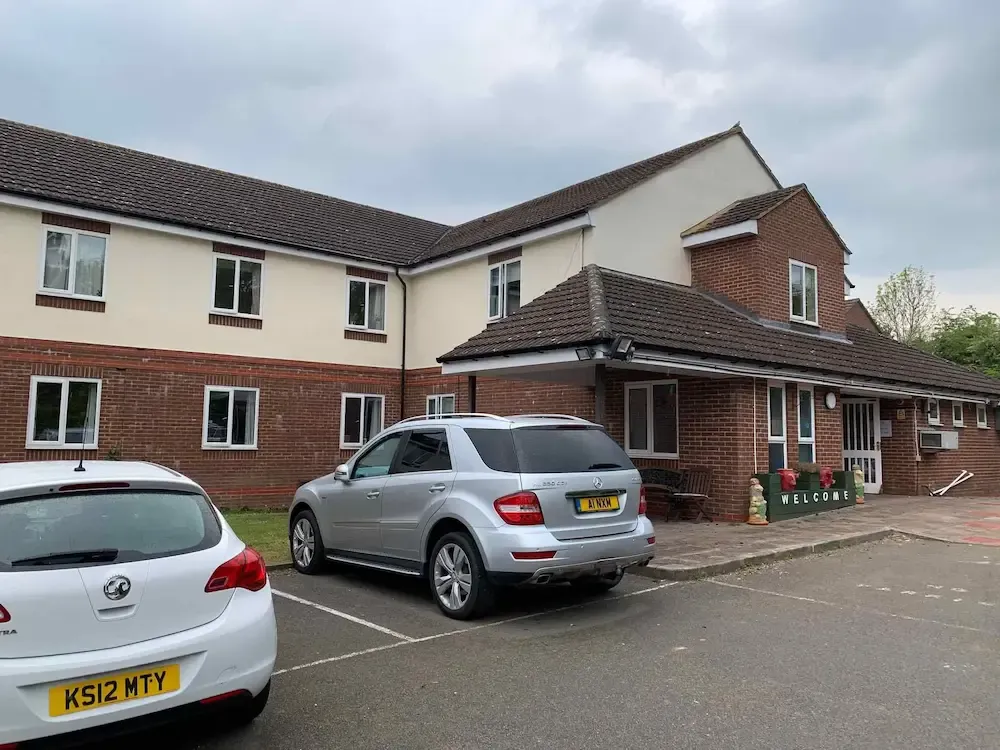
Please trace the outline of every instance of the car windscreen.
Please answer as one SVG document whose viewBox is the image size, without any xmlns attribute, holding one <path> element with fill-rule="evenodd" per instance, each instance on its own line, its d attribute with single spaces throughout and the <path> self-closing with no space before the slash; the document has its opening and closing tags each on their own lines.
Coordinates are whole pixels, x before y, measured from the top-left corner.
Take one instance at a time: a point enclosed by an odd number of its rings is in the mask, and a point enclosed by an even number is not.
<svg viewBox="0 0 1000 750">
<path fill-rule="evenodd" d="M 511 430 L 520 473 L 566 473 L 634 469 L 634 465 L 625 452 L 602 428 L 574 425 L 525 426 Z"/>
<path fill-rule="evenodd" d="M 0 505 L 0 569 L 30 570 L 38 568 L 137 561 L 188 553 L 216 546 L 221 538 L 221 528 L 213 509 L 202 495 L 191 492 L 135 489 L 131 490 L 91 491 L 3 501 Z"/>
</svg>

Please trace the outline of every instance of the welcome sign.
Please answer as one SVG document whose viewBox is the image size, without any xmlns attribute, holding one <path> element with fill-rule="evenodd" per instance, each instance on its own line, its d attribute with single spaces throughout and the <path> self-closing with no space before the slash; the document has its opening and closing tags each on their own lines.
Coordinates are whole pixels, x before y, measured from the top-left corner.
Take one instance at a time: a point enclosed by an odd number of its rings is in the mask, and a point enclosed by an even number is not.
<svg viewBox="0 0 1000 750">
<path fill-rule="evenodd" d="M 855 504 L 855 492 L 853 488 L 828 488 L 830 489 L 781 491 L 774 493 L 769 493 L 768 502 L 768 520 L 777 520 L 820 512 L 828 510 L 850 506 Z"/>
</svg>

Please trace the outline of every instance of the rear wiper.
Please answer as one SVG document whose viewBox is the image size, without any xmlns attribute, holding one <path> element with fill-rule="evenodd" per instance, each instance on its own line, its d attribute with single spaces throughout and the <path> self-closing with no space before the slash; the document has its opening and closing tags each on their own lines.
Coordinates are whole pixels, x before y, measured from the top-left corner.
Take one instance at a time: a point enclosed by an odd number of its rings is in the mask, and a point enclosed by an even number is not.
<svg viewBox="0 0 1000 750">
<path fill-rule="evenodd" d="M 14 560 L 9 564 L 13 567 L 19 567 L 53 565 L 98 562 L 114 562 L 117 558 L 120 550 L 112 548 L 104 548 L 80 551 L 52 553 L 45 555 Z"/>
<path fill-rule="evenodd" d="M 596 463 L 589 466 L 588 470 L 615 469 L 620 469 L 624 467 L 616 463 Z"/>
</svg>

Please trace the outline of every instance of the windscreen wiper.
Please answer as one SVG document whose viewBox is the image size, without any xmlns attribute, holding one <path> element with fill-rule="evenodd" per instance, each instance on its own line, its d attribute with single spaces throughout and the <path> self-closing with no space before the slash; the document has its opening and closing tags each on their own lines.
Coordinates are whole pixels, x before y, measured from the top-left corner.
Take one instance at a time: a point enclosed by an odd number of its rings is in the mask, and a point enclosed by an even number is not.
<svg viewBox="0 0 1000 750">
<path fill-rule="evenodd" d="M 616 463 L 596 463 L 589 466 L 588 470 L 615 469 L 620 469 L 624 467 Z"/>
<path fill-rule="evenodd" d="M 23 558 L 10 562 L 11 567 L 20 567 L 54 565 L 99 562 L 114 562 L 119 554 L 119 550 L 112 548 L 86 550 L 67 552 L 59 552 L 33 557 Z"/>
</svg>

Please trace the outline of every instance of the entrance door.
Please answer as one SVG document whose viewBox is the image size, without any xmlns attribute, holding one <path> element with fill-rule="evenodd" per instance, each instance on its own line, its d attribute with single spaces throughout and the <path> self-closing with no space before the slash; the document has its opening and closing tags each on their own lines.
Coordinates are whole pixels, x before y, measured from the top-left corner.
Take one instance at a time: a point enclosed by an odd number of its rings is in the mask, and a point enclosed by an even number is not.
<svg viewBox="0 0 1000 750">
<path fill-rule="evenodd" d="M 880 493 L 882 482 L 882 472 L 880 442 L 880 425 L 879 404 L 877 400 L 842 399 L 843 436 L 843 463 L 845 471 L 852 472 L 854 465 L 860 466 L 864 474 L 866 493 Z"/>
</svg>

